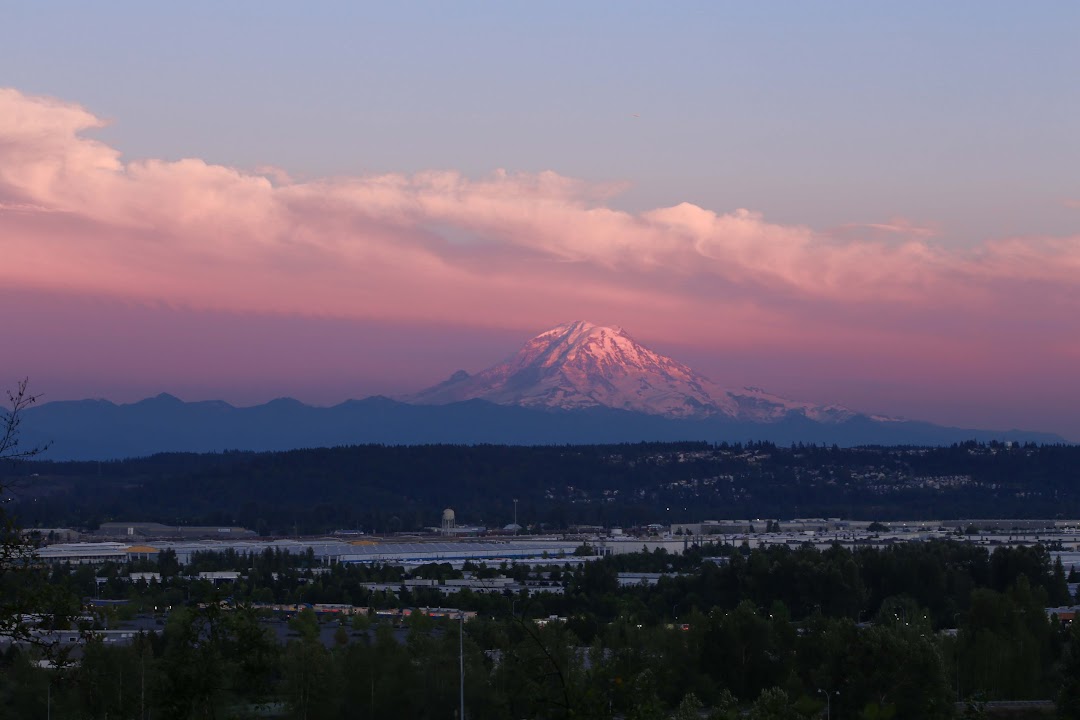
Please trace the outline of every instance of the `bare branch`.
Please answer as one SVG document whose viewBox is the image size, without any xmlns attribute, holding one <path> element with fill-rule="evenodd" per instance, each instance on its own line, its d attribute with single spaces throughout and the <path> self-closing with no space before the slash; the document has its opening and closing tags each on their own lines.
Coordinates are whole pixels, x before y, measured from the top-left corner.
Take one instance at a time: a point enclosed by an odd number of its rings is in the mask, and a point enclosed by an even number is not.
<svg viewBox="0 0 1080 720">
<path fill-rule="evenodd" d="M 0 594 L 0 636 L 31 644 L 48 644 L 48 633 L 38 632 L 56 625 L 58 615 L 46 608 L 55 604 L 48 601 L 52 587 L 47 580 L 47 572 L 36 559 L 36 542 L 23 534 L 15 518 L 7 509 L 8 497 L 12 484 L 0 475 L 0 582 L 5 583 L 5 591 Z M 0 461 L 29 459 L 43 452 L 48 446 L 20 447 L 20 427 L 25 411 L 41 397 L 29 393 L 27 378 L 18 382 L 16 391 L 7 391 L 9 408 L 0 408 Z"/>
<path fill-rule="evenodd" d="M 20 427 L 25 411 L 40 399 L 41 395 L 33 395 L 28 392 L 28 378 L 24 379 L 18 382 L 16 390 L 7 392 L 10 409 L 0 409 L 0 460 L 28 459 L 45 451 L 49 447 L 48 443 L 42 445 L 26 448 L 20 448 L 19 443 Z"/>
</svg>

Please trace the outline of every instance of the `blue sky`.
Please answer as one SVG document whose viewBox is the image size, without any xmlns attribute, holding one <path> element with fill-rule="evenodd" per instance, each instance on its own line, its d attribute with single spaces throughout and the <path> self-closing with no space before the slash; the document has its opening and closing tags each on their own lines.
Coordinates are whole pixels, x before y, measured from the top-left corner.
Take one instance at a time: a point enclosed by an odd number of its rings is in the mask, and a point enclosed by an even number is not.
<svg viewBox="0 0 1080 720">
<path fill-rule="evenodd" d="M 634 210 L 688 201 L 720 212 L 747 206 L 777 221 L 825 228 L 851 222 L 883 222 L 896 215 L 942 228 L 943 241 L 961 243 L 1013 233 L 1058 233 L 1075 228 L 1076 215 L 1061 204 L 1080 192 L 1075 170 L 1080 163 L 1080 94 L 1074 88 L 1080 61 L 1080 5 L 1069 2 L 982 2 L 556 3 L 6 2 L 0 47 L 1 83 L 79 103 L 115 123 L 99 134 L 130 157 L 196 157 L 245 168 L 273 163 L 300 177 L 451 168 L 476 177 L 503 168 L 630 183 L 614 204 Z"/>
</svg>

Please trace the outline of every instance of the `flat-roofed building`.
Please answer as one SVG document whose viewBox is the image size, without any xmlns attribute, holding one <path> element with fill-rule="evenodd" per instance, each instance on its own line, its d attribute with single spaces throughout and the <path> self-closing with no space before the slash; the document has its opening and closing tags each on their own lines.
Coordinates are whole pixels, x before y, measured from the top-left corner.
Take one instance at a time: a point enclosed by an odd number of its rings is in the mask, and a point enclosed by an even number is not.
<svg viewBox="0 0 1080 720">
<path fill-rule="evenodd" d="M 97 543 L 78 543 L 49 545 L 35 550 L 35 556 L 40 560 L 50 563 L 93 564 L 108 562 L 125 562 L 128 558 L 128 544 L 116 542 L 99 542 Z"/>
<path fill-rule="evenodd" d="M 256 532 L 240 527 L 206 526 L 174 526 L 153 522 L 108 522 L 100 525 L 96 533 L 100 536 L 132 539 L 141 538 L 167 538 L 186 539 L 215 538 L 226 539 L 231 538 L 254 537 Z"/>
</svg>

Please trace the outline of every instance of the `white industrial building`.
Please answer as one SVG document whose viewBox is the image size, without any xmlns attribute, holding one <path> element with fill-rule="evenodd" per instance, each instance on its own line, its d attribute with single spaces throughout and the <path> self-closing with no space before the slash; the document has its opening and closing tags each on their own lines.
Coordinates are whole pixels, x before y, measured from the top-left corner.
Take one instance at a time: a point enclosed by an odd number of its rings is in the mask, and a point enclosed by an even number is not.
<svg viewBox="0 0 1080 720">
<path fill-rule="evenodd" d="M 55 544 L 43 547 L 36 551 L 37 558 L 51 563 L 96 564 L 154 557 L 163 550 L 174 550 L 179 564 L 188 564 L 196 552 L 223 552 L 231 550 L 242 555 L 258 555 L 269 549 L 301 555 L 311 552 L 318 563 L 388 563 L 406 565 L 447 562 L 458 567 L 467 561 L 492 563 L 565 558 L 574 554 L 583 543 L 579 540 L 569 540 L 549 538 L 524 538 L 492 541 L 483 539 L 398 542 L 369 539 L 349 541 L 322 538 L 306 540 L 285 539 L 262 541 L 256 540 L 148 541 L 135 545 L 116 542 Z"/>
</svg>

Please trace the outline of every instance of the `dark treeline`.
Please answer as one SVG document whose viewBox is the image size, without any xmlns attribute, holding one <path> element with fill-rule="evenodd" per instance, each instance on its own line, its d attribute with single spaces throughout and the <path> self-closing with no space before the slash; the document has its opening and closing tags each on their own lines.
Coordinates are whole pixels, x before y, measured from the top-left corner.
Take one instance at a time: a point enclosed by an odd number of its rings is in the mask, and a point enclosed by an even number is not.
<svg viewBox="0 0 1080 720">
<path fill-rule="evenodd" d="M 458 704 L 458 623 L 413 616 L 402 630 L 364 615 L 340 625 L 305 611 L 291 620 L 287 642 L 279 642 L 247 602 L 346 603 L 375 607 L 448 605 L 480 613 L 463 627 L 468 718 L 693 718 L 703 705 L 718 720 L 749 716 L 753 720 L 818 717 L 828 689 L 833 713 L 842 718 L 949 718 L 958 699 L 976 701 L 1057 699 L 1060 718 L 1080 718 L 1080 624 L 1067 630 L 1044 609 L 1068 600 L 1065 570 L 1042 547 L 986 549 L 954 542 L 932 542 L 879 549 L 697 547 L 681 557 L 659 552 L 605 558 L 576 568 L 554 564 L 544 569 L 566 592 L 513 597 L 462 592 L 445 597 L 426 591 L 368 592 L 362 582 L 396 582 L 406 576 L 403 568 L 336 565 L 319 574 L 308 557 L 269 552 L 254 556 L 204 554 L 182 568 L 166 553 L 158 561 L 163 583 L 128 583 L 119 568 L 54 568 L 48 584 L 77 595 L 96 591 L 95 574 L 108 578 L 101 594 L 131 601 L 121 612 L 132 613 L 173 605 L 160 636 L 146 637 L 127 647 L 88 646 L 80 664 L 58 672 L 36 668 L 32 651 L 11 650 L 1 659 L 0 703 L 17 717 L 44 716 L 47 693 L 52 698 L 54 717 L 245 717 L 258 704 L 278 703 L 290 718 L 453 718 Z M 201 569 L 244 569 L 245 577 L 224 591 L 192 576 Z M 619 587 L 616 573 L 627 570 L 675 572 L 654 586 Z M 448 578 L 460 573 L 447 564 L 411 569 L 413 575 Z M 565 618 L 541 627 L 533 621 L 551 615 Z M 524 576 L 528 569 L 512 565 L 501 571 Z"/>
<path fill-rule="evenodd" d="M 971 593 L 978 588 L 1005 594 L 1022 576 L 1046 607 L 1071 603 L 1066 583 L 1077 578 L 1076 570 L 1052 561 L 1044 546 L 997 547 L 992 554 L 983 546 L 949 540 L 850 550 L 837 546 L 821 551 L 809 546 L 796 548 L 780 545 L 757 550 L 713 544 L 689 548 L 685 554 L 674 555 L 662 550 L 613 556 L 568 570 L 552 559 L 553 581 L 567 584 L 567 594 L 544 596 L 543 601 L 529 601 L 536 618 L 552 614 L 594 619 L 602 625 L 628 613 L 648 624 L 671 621 L 673 611 L 710 613 L 716 607 L 730 609 L 747 599 L 760 609 L 783 603 L 787 615 L 799 621 L 816 613 L 861 621 L 892 613 L 920 611 L 935 630 L 956 625 L 956 614 L 967 611 Z M 465 593 L 447 598 L 433 591 L 399 589 L 391 598 L 363 588 L 365 582 L 400 582 L 404 577 L 453 578 L 462 576 L 448 564 L 430 564 L 407 571 L 396 565 L 334 564 L 325 572 L 313 572 L 317 564 L 311 554 L 296 555 L 269 549 L 253 556 L 233 552 L 197 552 L 183 568 L 168 549 L 155 561 L 137 561 L 127 565 L 56 567 L 51 582 L 71 586 L 73 594 L 131 600 L 136 608 L 211 601 L 216 591 L 210 581 L 193 579 L 201 571 L 239 570 L 244 577 L 229 586 L 229 596 L 242 601 L 286 603 L 343 603 L 381 608 L 456 602 L 466 609 L 497 615 L 508 608 L 504 596 Z M 655 586 L 618 588 L 617 572 L 661 572 L 669 574 Z M 522 581 L 530 571 L 525 565 L 466 566 L 481 576 L 501 573 Z M 148 585 L 127 582 L 125 571 L 159 571 L 169 583 Z M 588 619 L 578 632 L 588 638 Z M 94 577 L 107 582 L 95 589 Z"/>
<path fill-rule="evenodd" d="M 1080 447 L 968 443 L 944 448 L 842 448 L 818 446 L 731 445 L 642 443 L 634 445 L 521 447 L 499 446 L 361 446 L 272 453 L 170 454 L 113 462 L 0 462 L 0 481 L 15 488 L 15 510 L 22 525 L 93 527 L 107 520 L 146 520 L 174 524 L 241 525 L 270 535 L 362 528 L 366 532 L 408 531 L 437 524 L 442 507 L 455 507 L 461 522 L 500 527 L 513 519 L 513 498 L 519 498 L 519 522 L 525 525 L 559 528 L 574 524 L 633 525 L 644 523 L 746 517 L 947 518 L 1080 516 Z"/>
</svg>

